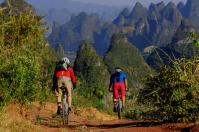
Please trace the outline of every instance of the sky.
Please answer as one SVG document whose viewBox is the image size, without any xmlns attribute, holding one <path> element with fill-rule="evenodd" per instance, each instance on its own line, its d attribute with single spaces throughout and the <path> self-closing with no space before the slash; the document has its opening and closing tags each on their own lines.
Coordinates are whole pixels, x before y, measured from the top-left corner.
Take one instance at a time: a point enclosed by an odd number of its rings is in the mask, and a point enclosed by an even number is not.
<svg viewBox="0 0 199 132">
<path fill-rule="evenodd" d="M 115 6 L 131 6 L 135 4 L 135 3 L 139 1 L 141 3 L 146 6 L 148 6 L 151 2 L 156 3 L 163 1 L 166 3 L 170 2 L 171 1 L 175 2 L 176 3 L 180 2 L 181 1 L 186 2 L 186 0 L 72 0 L 75 1 L 79 1 L 85 3 L 95 3 L 104 5 Z"/>
</svg>

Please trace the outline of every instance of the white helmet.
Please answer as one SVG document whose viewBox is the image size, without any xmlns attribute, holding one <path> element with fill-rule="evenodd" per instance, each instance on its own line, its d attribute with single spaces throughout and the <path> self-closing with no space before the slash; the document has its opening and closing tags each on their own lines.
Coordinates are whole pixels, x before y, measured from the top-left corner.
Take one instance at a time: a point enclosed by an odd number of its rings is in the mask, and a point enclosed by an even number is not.
<svg viewBox="0 0 199 132">
<path fill-rule="evenodd" d="M 117 67 L 115 68 L 115 72 L 121 72 L 122 71 L 121 68 Z"/>
<path fill-rule="evenodd" d="M 69 65 L 70 65 L 70 60 L 66 57 L 64 57 L 60 60 L 65 61 L 63 62 Z"/>
</svg>

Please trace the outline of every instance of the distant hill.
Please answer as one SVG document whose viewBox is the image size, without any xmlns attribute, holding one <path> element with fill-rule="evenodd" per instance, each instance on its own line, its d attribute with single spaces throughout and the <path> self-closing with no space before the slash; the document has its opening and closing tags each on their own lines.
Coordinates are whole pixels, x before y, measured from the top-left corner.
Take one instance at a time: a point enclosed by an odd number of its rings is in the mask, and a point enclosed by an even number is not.
<svg viewBox="0 0 199 132">
<path fill-rule="evenodd" d="M 44 17 L 47 22 L 48 22 L 51 27 L 54 21 L 55 22 L 56 22 L 60 24 L 63 24 L 69 21 L 71 16 L 73 15 L 71 14 L 74 14 L 65 8 L 59 9 L 53 8 L 51 8 L 47 11 L 49 12 L 43 13 L 41 13 L 43 12 L 38 10 L 39 14 L 46 16 Z"/>
<path fill-rule="evenodd" d="M 51 22 L 55 21 L 61 24 L 65 23 L 68 17 L 68 16 L 72 16 L 74 14 L 76 15 L 80 13 L 81 12 L 85 12 L 89 14 L 91 13 L 95 13 L 99 15 L 101 19 L 109 21 L 113 20 L 118 14 L 122 9 L 118 7 L 101 5 L 95 4 L 82 3 L 77 1 L 67 0 L 27 0 L 27 2 L 28 2 L 34 6 L 39 13 L 44 15 L 48 18 L 45 19 Z M 52 14 L 57 14 L 55 15 L 50 15 Z"/>
<path fill-rule="evenodd" d="M 113 33 L 118 32 L 118 28 L 113 24 L 111 23 L 105 22 L 101 19 L 99 17 L 97 14 L 93 14 L 89 15 L 83 12 L 78 15 L 73 17 L 71 17 L 70 21 L 62 25 L 57 25 L 55 22 L 52 29 L 52 33 L 49 35 L 48 39 L 52 46 L 52 47 L 56 47 L 56 45 L 60 43 L 65 50 L 68 51 L 76 51 L 80 48 L 79 47 L 84 40 L 88 40 L 91 41 L 99 54 L 104 54 L 107 50 L 110 44 L 110 39 Z"/>
<path fill-rule="evenodd" d="M 185 57 L 190 58 L 199 54 L 199 48 L 192 44 L 192 42 L 189 38 L 189 33 L 192 32 L 196 32 L 196 31 L 193 26 L 189 20 L 183 20 L 177 31 L 172 39 L 172 42 L 164 47 L 156 48 L 147 59 L 148 64 L 153 68 L 157 70 L 159 69 L 162 64 L 169 64 L 175 59 L 177 59 L 181 57 Z"/>
<path fill-rule="evenodd" d="M 192 21 L 190 22 L 192 22 L 194 26 L 197 30 L 199 33 L 199 21 L 198 23 L 199 19 L 199 1 L 197 0 L 187 0 L 187 2 L 184 6 L 182 3 L 178 5 L 179 10 L 180 10 L 184 17 L 190 20 Z"/>
<path fill-rule="evenodd" d="M 171 42 L 171 39 L 180 24 L 182 19 L 183 19 L 181 14 L 179 10 L 177 8 L 174 3 L 170 2 L 170 3 L 166 5 L 162 2 L 155 4 L 152 3 L 148 9 L 142 6 L 142 4 L 138 2 L 135 6 L 132 11 L 127 11 L 127 9 L 124 9 L 120 14 L 113 22 L 115 24 L 119 26 L 121 30 L 123 30 L 128 38 L 130 42 L 134 43 L 140 50 L 144 50 L 143 49 L 151 44 L 154 44 L 158 46 L 162 46 L 167 44 Z M 133 29 L 131 30 L 125 30 L 129 28 Z"/>
</svg>

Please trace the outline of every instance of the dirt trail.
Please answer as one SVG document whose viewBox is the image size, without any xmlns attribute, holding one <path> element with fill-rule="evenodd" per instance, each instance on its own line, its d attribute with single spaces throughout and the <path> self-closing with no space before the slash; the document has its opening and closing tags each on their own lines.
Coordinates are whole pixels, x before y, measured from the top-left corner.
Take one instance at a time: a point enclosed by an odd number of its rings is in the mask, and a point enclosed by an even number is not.
<svg viewBox="0 0 199 132">
<path fill-rule="evenodd" d="M 18 105 L 14 104 L 10 105 L 7 110 L 8 114 L 13 115 L 12 117 L 16 122 L 19 121 L 29 122 L 33 124 L 36 129 L 34 130 L 36 131 L 47 132 L 51 132 L 74 131 L 84 131 L 99 132 L 103 131 L 108 132 L 123 132 L 127 131 L 144 132 L 178 132 L 182 131 L 189 132 L 189 131 L 194 132 L 199 132 L 199 126 L 195 126 L 193 129 L 191 125 L 185 124 L 163 124 L 156 122 L 149 122 L 135 121 L 126 119 L 118 120 L 115 116 L 111 116 L 100 112 L 93 108 L 84 108 L 74 109 L 72 113 L 70 114 L 70 118 L 69 125 L 65 126 L 64 127 L 61 123 L 61 119 L 54 114 L 56 110 L 56 105 L 51 103 L 47 103 L 46 105 L 41 105 L 37 102 L 35 102 L 32 106 L 26 109 L 21 110 Z"/>
</svg>

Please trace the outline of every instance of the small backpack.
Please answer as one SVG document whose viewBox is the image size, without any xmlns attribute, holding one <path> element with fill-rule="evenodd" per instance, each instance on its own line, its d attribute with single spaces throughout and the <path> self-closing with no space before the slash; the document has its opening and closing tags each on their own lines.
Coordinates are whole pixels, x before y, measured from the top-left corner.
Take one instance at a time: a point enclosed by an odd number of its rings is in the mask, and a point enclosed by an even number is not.
<svg viewBox="0 0 199 132">
<path fill-rule="evenodd" d="M 63 71 L 68 70 L 67 64 L 63 61 L 59 61 L 58 63 L 57 61 L 56 67 L 56 71 Z"/>
</svg>

